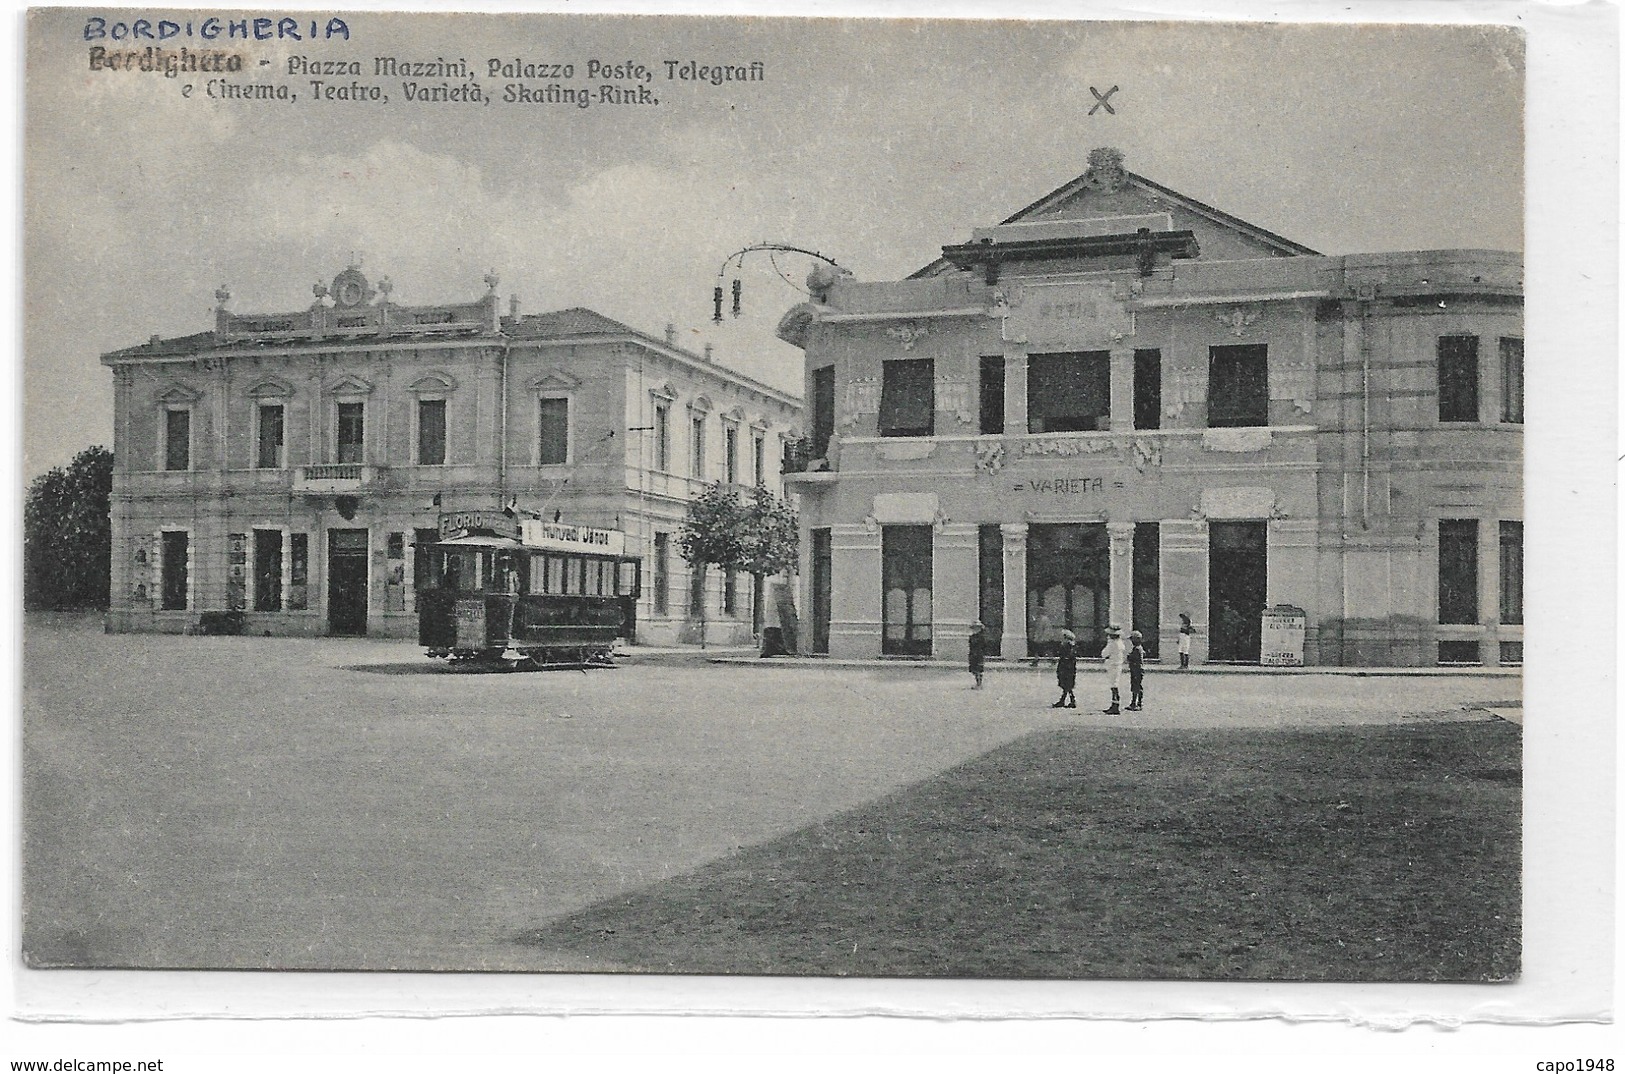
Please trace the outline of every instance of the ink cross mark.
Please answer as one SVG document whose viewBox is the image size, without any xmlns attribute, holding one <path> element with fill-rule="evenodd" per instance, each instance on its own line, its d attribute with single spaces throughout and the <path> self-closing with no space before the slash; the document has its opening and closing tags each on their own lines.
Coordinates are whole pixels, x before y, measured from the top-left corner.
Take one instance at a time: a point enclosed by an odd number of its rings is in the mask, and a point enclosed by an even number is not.
<svg viewBox="0 0 1625 1074">
<path fill-rule="evenodd" d="M 1109 102 L 1110 97 L 1120 90 L 1115 84 L 1103 94 L 1094 87 L 1089 88 L 1097 103 L 1090 108 L 1088 115 L 1092 115 L 1103 107 L 1108 114 L 1115 114 L 1115 110 Z"/>
</svg>

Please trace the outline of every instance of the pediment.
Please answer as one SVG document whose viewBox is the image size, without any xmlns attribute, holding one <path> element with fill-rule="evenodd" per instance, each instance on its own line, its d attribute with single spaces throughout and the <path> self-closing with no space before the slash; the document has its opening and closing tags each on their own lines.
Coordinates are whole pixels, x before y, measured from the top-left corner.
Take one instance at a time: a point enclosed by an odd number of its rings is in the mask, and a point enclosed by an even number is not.
<svg viewBox="0 0 1625 1074">
<path fill-rule="evenodd" d="M 713 404 L 710 398 L 702 394 L 690 402 L 689 406 L 691 410 L 702 412 L 710 412 L 713 408 Z"/>
<path fill-rule="evenodd" d="M 186 385 L 177 383 L 169 386 L 156 396 L 156 401 L 163 405 L 191 405 L 201 398 L 201 392 Z"/>
<path fill-rule="evenodd" d="M 292 395 L 292 387 L 287 383 L 274 379 L 267 379 L 257 383 L 248 390 L 249 397 L 261 399 L 270 398 L 284 398 Z"/>
<path fill-rule="evenodd" d="M 677 397 L 676 389 L 668 382 L 666 383 L 657 385 L 649 389 L 651 395 L 669 402 L 675 401 Z"/>
<path fill-rule="evenodd" d="M 554 369 L 534 378 L 528 384 L 533 391 L 566 391 L 575 389 L 582 383 L 580 378 L 576 377 L 561 369 Z"/>
<path fill-rule="evenodd" d="M 449 393 L 455 391 L 457 387 L 457 381 L 451 375 L 442 371 L 436 370 L 426 374 L 408 386 L 408 390 L 414 393 L 423 394 Z"/>
<path fill-rule="evenodd" d="M 741 424 L 745 422 L 745 414 L 742 407 L 736 406 L 725 412 L 720 416 L 726 421 Z"/>
<path fill-rule="evenodd" d="M 374 385 L 365 379 L 352 375 L 346 375 L 328 386 L 327 393 L 331 395 L 344 395 L 353 396 L 370 394 L 374 389 Z"/>
</svg>

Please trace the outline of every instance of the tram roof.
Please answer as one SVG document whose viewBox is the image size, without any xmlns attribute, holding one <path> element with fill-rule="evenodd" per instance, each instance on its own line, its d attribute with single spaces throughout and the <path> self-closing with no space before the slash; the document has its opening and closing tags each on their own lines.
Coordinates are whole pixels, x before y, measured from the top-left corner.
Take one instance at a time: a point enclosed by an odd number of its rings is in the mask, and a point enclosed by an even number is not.
<svg viewBox="0 0 1625 1074">
<path fill-rule="evenodd" d="M 436 542 L 441 547 L 483 548 L 513 550 L 525 547 L 521 542 L 507 537 L 483 535 L 469 535 Z"/>
</svg>

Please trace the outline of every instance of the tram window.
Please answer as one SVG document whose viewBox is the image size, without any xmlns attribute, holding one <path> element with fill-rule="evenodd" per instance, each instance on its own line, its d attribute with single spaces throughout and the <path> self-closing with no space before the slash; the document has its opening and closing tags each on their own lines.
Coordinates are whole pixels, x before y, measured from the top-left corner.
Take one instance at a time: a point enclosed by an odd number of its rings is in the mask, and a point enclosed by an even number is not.
<svg viewBox="0 0 1625 1074">
<path fill-rule="evenodd" d="M 587 574 L 585 591 L 590 595 L 604 595 L 603 565 L 601 561 L 591 560 L 586 563 Z"/>
<path fill-rule="evenodd" d="M 584 563 L 582 559 L 575 557 L 568 557 L 567 560 L 565 592 L 572 595 L 579 595 L 583 593 L 583 573 Z"/>
<path fill-rule="evenodd" d="M 546 580 L 544 588 L 544 592 L 552 594 L 561 594 L 564 590 L 564 561 L 562 556 L 550 555 L 546 557 Z"/>
<path fill-rule="evenodd" d="M 541 553 L 531 553 L 529 557 L 529 567 L 527 592 L 532 595 L 546 593 L 545 556 Z"/>
</svg>

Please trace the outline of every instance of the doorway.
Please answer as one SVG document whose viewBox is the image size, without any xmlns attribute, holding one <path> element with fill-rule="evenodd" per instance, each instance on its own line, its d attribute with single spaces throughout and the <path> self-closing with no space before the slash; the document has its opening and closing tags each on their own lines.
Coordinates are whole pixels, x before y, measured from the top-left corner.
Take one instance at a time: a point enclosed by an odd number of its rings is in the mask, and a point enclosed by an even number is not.
<svg viewBox="0 0 1625 1074">
<path fill-rule="evenodd" d="M 1210 660 L 1246 663 L 1259 663 L 1261 650 L 1261 614 L 1267 603 L 1267 523 L 1260 521 L 1243 522 L 1213 522 L 1209 524 L 1209 656 Z"/>
<path fill-rule="evenodd" d="M 812 622 L 811 651 L 816 654 L 828 655 L 831 617 L 832 559 L 831 530 L 826 527 L 811 530 L 811 584 Z"/>
<path fill-rule="evenodd" d="M 1059 650 L 1062 629 L 1075 632 L 1079 654 L 1097 656 L 1104 647 L 1109 608 L 1110 580 L 1109 544 L 1106 525 L 1102 523 L 1035 524 L 1029 525 L 1027 556 L 1027 628 L 1029 656 L 1051 656 Z"/>
<path fill-rule="evenodd" d="M 367 632 L 368 610 L 368 529 L 329 529 L 328 564 L 328 611 L 329 633 L 336 636 L 365 636 Z"/>
<path fill-rule="evenodd" d="M 933 528 L 928 525 L 882 526 L 883 623 L 882 650 L 883 655 L 929 656 L 932 648 L 932 576 Z"/>
</svg>

